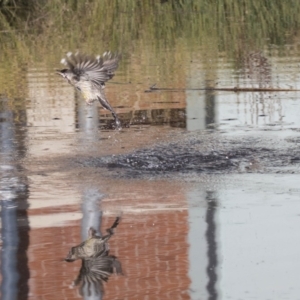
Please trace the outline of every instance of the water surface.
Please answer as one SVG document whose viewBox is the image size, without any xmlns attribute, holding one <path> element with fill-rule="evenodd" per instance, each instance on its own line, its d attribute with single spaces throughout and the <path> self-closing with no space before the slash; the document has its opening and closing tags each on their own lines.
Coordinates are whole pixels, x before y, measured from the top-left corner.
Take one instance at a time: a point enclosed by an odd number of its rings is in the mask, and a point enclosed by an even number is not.
<svg viewBox="0 0 300 300">
<path fill-rule="evenodd" d="M 113 130 L 113 117 L 98 104 L 87 106 L 75 90 L 55 74 L 61 59 L 71 46 L 81 48 L 71 38 L 58 47 L 43 48 L 41 44 L 27 46 L 28 53 L 17 48 L 8 59 L 3 53 L 0 66 L 1 186 L 1 295 L 3 299 L 272 299 L 297 299 L 300 291 L 297 279 L 299 244 L 299 165 L 300 159 L 299 44 L 296 32 L 293 39 L 288 32 L 298 29 L 291 23 L 287 29 L 285 39 L 273 32 L 258 31 L 256 44 L 242 39 L 236 23 L 232 21 L 232 47 L 220 27 L 215 34 L 198 39 L 195 30 L 188 36 L 188 26 L 182 28 L 183 35 L 179 35 L 180 19 L 173 23 L 167 18 L 165 24 L 176 24 L 173 35 L 165 28 L 156 33 L 157 40 L 148 40 L 150 33 L 142 26 L 142 34 L 134 39 L 134 30 L 113 40 L 123 51 L 123 58 L 115 77 L 107 83 L 106 95 L 123 123 L 122 131 Z M 113 275 L 104 286 L 105 293 L 81 296 L 73 284 L 81 265 L 80 261 L 69 263 L 63 261 L 69 249 L 87 238 L 87 229 L 92 226 L 103 233 L 121 213 L 122 220 L 110 242 L 110 254 L 117 256 L 122 264 L 124 276 Z M 97 54 L 114 44 L 101 45 L 95 40 L 88 40 L 82 50 Z M 213 88 L 255 88 L 261 91 L 211 90 Z M 144 91 L 154 85 L 168 90 Z M 130 19 L 128 12 L 123 12 L 122 17 Z M 189 17 L 194 21 L 195 15 L 190 12 Z"/>
</svg>

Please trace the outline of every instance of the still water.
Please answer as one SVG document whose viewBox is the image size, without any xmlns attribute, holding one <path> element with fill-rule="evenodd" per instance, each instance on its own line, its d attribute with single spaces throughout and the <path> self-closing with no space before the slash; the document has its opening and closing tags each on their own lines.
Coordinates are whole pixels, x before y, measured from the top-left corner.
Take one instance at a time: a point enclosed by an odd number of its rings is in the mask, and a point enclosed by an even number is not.
<svg viewBox="0 0 300 300">
<path fill-rule="evenodd" d="M 1 299 L 276 299 L 300 299 L 300 289 L 298 279 L 300 245 L 299 241 L 300 209 L 299 167 L 300 159 L 300 101 L 299 42 L 296 38 L 292 44 L 277 46 L 267 42 L 262 48 L 242 52 L 242 56 L 228 56 L 214 48 L 214 44 L 205 46 L 195 43 L 192 48 L 183 42 L 177 47 L 165 47 L 161 52 L 151 47 L 149 42 L 124 53 L 121 64 L 114 78 L 106 84 L 106 95 L 120 117 L 123 127 L 121 131 L 113 130 L 113 117 L 97 103 L 87 106 L 75 89 L 55 75 L 55 70 L 61 67 L 60 60 L 69 49 L 41 50 L 39 55 L 25 64 L 16 64 L 10 72 L 3 58 L 0 67 L 0 115 L 1 183 L 0 188 L 1 208 Z M 117 216 L 121 216 L 121 221 L 109 241 L 110 255 L 116 256 L 122 267 L 122 274 L 113 274 L 106 284 L 87 267 L 81 273 L 77 287 L 74 283 L 81 269 L 81 261 L 69 262 L 63 261 L 70 249 L 88 238 L 88 230 L 91 226 L 104 235 Z M 231 91 L 227 88 L 266 89 L 253 91 Z M 93 283 L 82 288 L 80 293 L 80 286 L 84 281 Z M 158 89 L 146 92 L 154 85 Z M 15 51 L 14 57 L 23 55 Z M 7 73 L 17 74 L 15 78 Z"/>
</svg>

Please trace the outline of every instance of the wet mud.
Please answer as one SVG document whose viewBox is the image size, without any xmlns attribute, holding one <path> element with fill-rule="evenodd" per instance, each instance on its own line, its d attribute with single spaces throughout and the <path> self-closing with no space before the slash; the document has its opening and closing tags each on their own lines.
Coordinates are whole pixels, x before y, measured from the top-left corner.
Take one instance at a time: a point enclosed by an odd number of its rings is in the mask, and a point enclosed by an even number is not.
<svg viewBox="0 0 300 300">
<path fill-rule="evenodd" d="M 160 143 L 156 146 L 144 148 L 125 154 L 88 158 L 82 158 L 76 162 L 83 166 L 99 168 L 106 168 L 110 170 L 117 170 L 124 176 L 131 177 L 180 173 L 232 173 L 236 172 L 241 173 L 291 173 L 289 174 L 299 173 L 300 155 L 300 137 L 281 140 L 275 137 L 266 139 L 249 137 L 229 138 L 214 133 L 212 134 L 202 135 L 188 134 L 180 140 L 167 143 Z"/>
</svg>

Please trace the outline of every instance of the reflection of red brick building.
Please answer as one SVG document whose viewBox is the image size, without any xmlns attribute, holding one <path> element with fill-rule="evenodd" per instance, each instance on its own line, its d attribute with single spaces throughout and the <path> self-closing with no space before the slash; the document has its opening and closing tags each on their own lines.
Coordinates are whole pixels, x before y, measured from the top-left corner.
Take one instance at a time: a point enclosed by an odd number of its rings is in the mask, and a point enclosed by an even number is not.
<svg viewBox="0 0 300 300">
<path fill-rule="evenodd" d="M 146 214 L 137 218 L 133 216 L 133 220 L 125 219 L 115 238 L 110 242 L 112 252 L 119 256 L 123 266 L 126 277 L 122 278 L 112 278 L 107 286 L 107 299 L 189 299 L 188 289 L 189 287 L 188 269 L 189 265 L 188 258 L 188 247 L 186 242 L 187 224 L 187 212 L 174 211 L 164 213 Z"/>
<path fill-rule="evenodd" d="M 56 169 L 55 155 L 74 155 L 74 149 L 78 142 L 76 132 L 76 104 L 74 88 L 65 83 L 56 86 L 48 85 L 48 77 L 36 77 L 32 75 L 29 86 L 31 103 L 27 112 L 28 124 L 33 125 L 28 130 L 28 136 L 31 141 L 27 151 L 38 164 L 34 166 L 30 160 L 28 167 L 34 174 L 30 175 L 29 219 L 30 223 L 30 244 L 27 252 L 30 275 L 29 284 L 29 299 L 81 299 L 76 288 L 70 287 L 80 268 L 81 262 L 67 263 L 63 261 L 70 247 L 81 243 L 81 208 L 79 203 L 81 196 L 72 186 L 77 179 L 82 185 L 101 182 L 103 192 L 111 197 L 102 201 L 103 218 L 102 229 L 110 226 L 119 210 L 123 210 L 123 218 L 115 236 L 110 241 L 111 253 L 118 256 L 122 264 L 125 275 L 121 277 L 113 276 L 105 286 L 105 299 L 189 299 L 188 290 L 190 283 L 188 275 L 188 246 L 187 242 L 188 224 L 188 214 L 185 196 L 176 184 L 160 181 L 103 182 L 104 178 L 95 179 L 94 170 L 75 179 L 59 166 L 57 172 L 52 172 L 53 164 Z M 147 111 L 147 117 L 151 122 L 159 112 L 159 118 L 168 121 L 172 116 L 172 111 L 185 108 L 185 93 L 143 93 L 149 87 L 148 83 L 138 84 L 139 80 L 135 80 L 133 84 L 120 84 L 108 83 L 106 90 L 108 99 L 117 112 L 135 116 L 138 111 Z M 122 145 L 118 148 L 112 143 L 97 148 L 97 157 L 102 152 L 111 154 L 111 146 L 115 154 L 158 142 L 159 139 L 165 139 L 165 129 L 161 126 L 160 130 L 149 128 L 146 136 L 143 132 L 131 134 L 124 131 Z M 180 75 L 171 81 L 177 87 L 185 86 L 184 75 Z M 130 82 L 129 78 L 120 74 L 113 79 L 120 82 Z M 100 106 L 95 104 L 101 114 L 108 114 Z M 143 67 L 136 61 L 134 67 Z M 49 156 L 55 161 L 49 164 Z M 135 76 L 139 79 L 140 69 Z M 84 144 L 83 151 L 87 151 Z M 96 144 L 98 139 L 93 140 Z M 107 133 L 103 132 L 102 137 Z"/>
<path fill-rule="evenodd" d="M 71 280 L 70 279 L 75 276 L 78 267 L 80 269 L 80 262 L 76 262 L 72 265 L 68 265 L 63 260 L 66 253 L 64 245 L 69 245 L 74 242 L 80 240 L 80 232 L 76 235 L 74 235 L 73 227 L 67 226 L 62 228 L 58 227 L 46 228 L 32 229 L 30 233 L 30 246 L 28 251 L 30 275 L 29 284 L 29 299 L 80 299 L 75 289 L 70 289 Z"/>
<path fill-rule="evenodd" d="M 187 235 L 188 229 L 188 212 L 185 208 L 185 198 L 180 192 L 176 195 L 163 197 L 172 186 L 165 183 L 143 182 L 143 184 L 133 184 L 132 191 L 127 189 L 127 194 L 123 193 L 127 185 L 120 184 L 115 194 L 115 199 L 104 198 L 102 202 L 102 209 L 106 212 L 111 211 L 111 214 L 104 213 L 102 224 L 102 231 L 111 226 L 116 214 L 116 207 L 123 209 L 122 220 L 115 234 L 110 241 L 111 254 L 118 256 L 126 276 L 119 276 L 113 275 L 105 286 L 105 299 L 190 299 L 188 292 L 190 281 L 188 274 L 189 269 Z M 30 294 L 29 299 L 81 299 L 76 288 L 71 287 L 72 281 L 76 278 L 81 265 L 80 261 L 69 263 L 63 261 L 70 247 L 78 244 L 81 240 L 80 231 L 80 220 L 76 221 L 69 221 L 66 226 L 42 228 L 33 228 L 30 232 L 30 246 L 28 250 L 29 266 L 31 277 L 29 281 Z M 78 213 L 81 206 L 71 205 L 57 208 L 57 213 L 71 212 Z M 36 213 L 46 215 L 55 213 L 55 208 L 46 208 L 42 209 L 30 210 L 29 214 L 32 218 Z M 143 187 L 148 195 L 141 195 L 131 198 L 134 191 L 141 191 Z M 143 196 L 145 201 L 140 201 Z"/>
</svg>

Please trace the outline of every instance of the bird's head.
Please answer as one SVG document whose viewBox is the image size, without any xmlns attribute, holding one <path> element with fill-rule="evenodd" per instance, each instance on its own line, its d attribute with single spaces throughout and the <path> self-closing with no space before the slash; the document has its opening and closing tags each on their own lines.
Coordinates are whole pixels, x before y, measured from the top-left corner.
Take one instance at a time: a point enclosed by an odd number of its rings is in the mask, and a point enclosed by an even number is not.
<svg viewBox="0 0 300 300">
<path fill-rule="evenodd" d="M 78 79 L 77 77 L 71 70 L 67 69 L 63 69 L 61 70 L 57 70 L 56 73 L 63 77 L 66 80 L 71 84 L 74 85 L 77 81 L 78 83 Z"/>
<path fill-rule="evenodd" d="M 64 260 L 68 262 L 72 262 L 78 259 L 79 257 L 77 252 L 79 251 L 76 251 L 76 247 L 72 247 L 68 254 Z"/>
<path fill-rule="evenodd" d="M 64 78 L 65 78 L 69 75 L 71 74 L 69 73 L 73 73 L 68 69 L 63 69 L 61 70 L 56 70 L 56 73 L 60 75 Z"/>
</svg>

